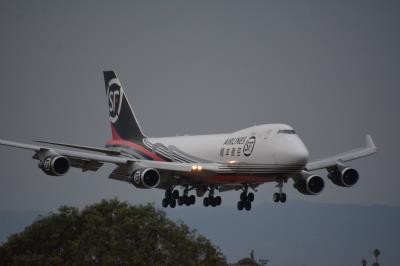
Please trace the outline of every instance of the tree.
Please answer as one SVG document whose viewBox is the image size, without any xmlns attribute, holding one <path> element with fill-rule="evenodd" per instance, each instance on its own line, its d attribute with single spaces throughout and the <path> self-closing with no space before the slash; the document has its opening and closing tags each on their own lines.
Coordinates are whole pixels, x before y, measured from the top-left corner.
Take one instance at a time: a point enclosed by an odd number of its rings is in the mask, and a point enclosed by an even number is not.
<svg viewBox="0 0 400 266">
<path fill-rule="evenodd" d="M 0 246 L 0 265 L 197 265 L 226 265 L 226 261 L 219 249 L 212 245 L 210 241 L 193 230 L 183 223 L 175 223 L 167 218 L 164 212 L 155 209 L 153 205 L 139 206 L 134 206 L 114 200 L 104 200 L 100 203 L 85 207 L 82 211 L 72 207 L 61 206 L 56 213 L 50 213 L 46 216 L 40 217 L 23 231 L 8 238 L 7 242 Z"/>
<path fill-rule="evenodd" d="M 247 257 L 242 259 L 241 259 L 236 263 L 239 265 L 246 265 L 246 266 L 250 265 L 255 266 L 259 266 L 259 265 L 256 261 L 251 259 L 252 258 Z"/>
<path fill-rule="evenodd" d="M 259 259 L 260 265 L 263 266 L 268 264 L 270 260 L 266 259 Z"/>
<path fill-rule="evenodd" d="M 239 265 L 252 265 L 257 266 L 261 265 L 257 263 L 255 259 L 255 257 L 254 250 L 251 250 L 250 255 L 250 257 L 246 257 L 242 259 L 241 259 L 236 263 Z"/>
<path fill-rule="evenodd" d="M 255 260 L 254 250 L 251 250 L 250 255 L 250 257 L 254 262 Z"/>
<path fill-rule="evenodd" d="M 378 258 L 380 254 L 380 250 L 379 249 L 375 249 L 373 252 L 373 256 L 374 254 L 376 261 L 374 262 L 378 265 L 379 265 L 378 262 Z"/>
<path fill-rule="evenodd" d="M 366 266 L 367 265 L 367 261 L 364 259 L 363 258 L 361 262 L 362 266 Z"/>
</svg>

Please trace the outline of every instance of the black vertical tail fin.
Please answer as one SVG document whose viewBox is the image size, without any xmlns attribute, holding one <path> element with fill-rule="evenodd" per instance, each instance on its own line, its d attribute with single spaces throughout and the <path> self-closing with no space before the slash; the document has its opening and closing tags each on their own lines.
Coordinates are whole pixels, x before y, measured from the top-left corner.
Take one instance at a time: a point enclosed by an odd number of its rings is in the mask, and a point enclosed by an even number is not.
<svg viewBox="0 0 400 266">
<path fill-rule="evenodd" d="M 109 118 L 111 123 L 112 133 L 112 137 L 114 140 L 119 139 L 134 141 L 141 141 L 145 136 L 142 131 L 140 126 L 125 94 L 121 84 L 114 71 L 105 71 L 103 72 L 106 90 L 107 100 L 109 107 Z"/>
</svg>

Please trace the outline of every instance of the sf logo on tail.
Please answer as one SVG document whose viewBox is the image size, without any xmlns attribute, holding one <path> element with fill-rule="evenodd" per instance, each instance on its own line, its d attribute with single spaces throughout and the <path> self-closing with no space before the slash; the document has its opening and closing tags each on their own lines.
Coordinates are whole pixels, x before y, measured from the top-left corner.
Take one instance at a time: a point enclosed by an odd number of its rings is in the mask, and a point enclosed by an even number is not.
<svg viewBox="0 0 400 266">
<path fill-rule="evenodd" d="M 109 103 L 109 112 L 110 120 L 113 124 L 114 123 L 118 120 L 119 115 L 121 111 L 123 96 L 123 91 L 121 85 L 121 84 L 118 79 L 111 79 L 108 85 L 107 92 L 107 96 Z"/>
</svg>

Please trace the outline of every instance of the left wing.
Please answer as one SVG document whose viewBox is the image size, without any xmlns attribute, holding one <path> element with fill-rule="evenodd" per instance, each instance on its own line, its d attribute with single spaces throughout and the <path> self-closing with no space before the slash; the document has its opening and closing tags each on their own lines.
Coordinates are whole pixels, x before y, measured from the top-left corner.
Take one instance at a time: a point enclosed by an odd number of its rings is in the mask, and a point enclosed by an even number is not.
<svg viewBox="0 0 400 266">
<path fill-rule="evenodd" d="M 336 166 L 338 164 L 368 156 L 376 153 L 377 149 L 370 135 L 366 135 L 365 143 L 366 141 L 365 147 L 357 149 L 340 154 L 308 163 L 305 170 L 310 171 L 327 168 Z"/>
</svg>

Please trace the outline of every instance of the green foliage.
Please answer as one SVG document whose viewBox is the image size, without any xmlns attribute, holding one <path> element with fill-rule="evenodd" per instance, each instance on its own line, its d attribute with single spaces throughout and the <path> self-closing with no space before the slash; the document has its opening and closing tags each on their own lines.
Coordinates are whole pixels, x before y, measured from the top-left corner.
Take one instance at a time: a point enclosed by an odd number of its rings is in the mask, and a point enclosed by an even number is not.
<svg viewBox="0 0 400 266">
<path fill-rule="evenodd" d="M 244 258 L 238 261 L 237 264 L 240 265 L 250 265 L 259 266 L 259 265 L 254 259 L 247 257 L 245 258 Z"/>
<path fill-rule="evenodd" d="M 182 223 L 177 224 L 167 218 L 164 212 L 155 209 L 153 205 L 141 206 L 132 206 L 114 199 L 89 206 L 80 211 L 76 208 L 64 206 L 59 208 L 58 212 L 41 217 L 19 234 L 13 235 L 0 248 L 0 265 L 197 265 L 226 265 L 225 258 L 218 249 L 212 245 L 210 241 Z"/>
<path fill-rule="evenodd" d="M 374 255 L 376 259 L 377 260 L 380 254 L 380 250 L 379 249 L 375 249 L 373 252 Z"/>
<path fill-rule="evenodd" d="M 250 258 L 254 261 L 255 259 L 254 250 L 251 250 L 250 254 Z"/>
<path fill-rule="evenodd" d="M 364 259 L 363 258 L 361 262 L 362 266 L 366 266 L 367 265 L 367 261 Z"/>
</svg>

